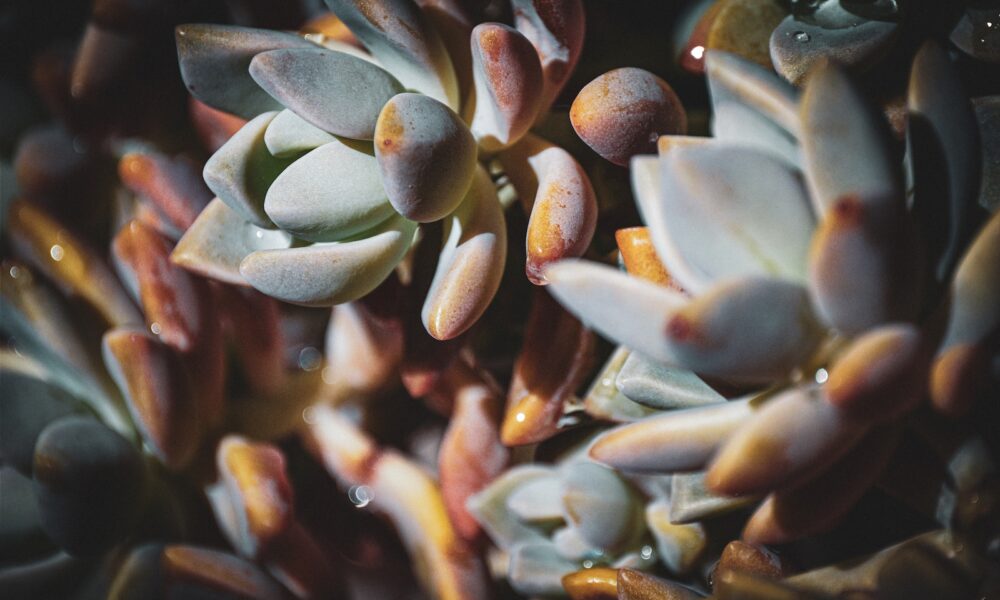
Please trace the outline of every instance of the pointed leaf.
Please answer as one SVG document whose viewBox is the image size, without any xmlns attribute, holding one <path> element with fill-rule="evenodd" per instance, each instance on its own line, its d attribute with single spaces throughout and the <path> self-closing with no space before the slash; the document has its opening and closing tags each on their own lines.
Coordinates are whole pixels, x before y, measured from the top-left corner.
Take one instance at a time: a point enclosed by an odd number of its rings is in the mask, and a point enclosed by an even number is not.
<svg viewBox="0 0 1000 600">
<path fill-rule="evenodd" d="M 179 26 L 176 31 L 176 37 L 181 74 L 188 89 L 196 98 L 210 106 L 250 120 L 263 112 L 279 109 L 280 105 L 255 83 L 247 71 L 253 56 L 266 51 L 281 48 L 308 48 L 316 46 L 298 35 L 276 31 L 224 25 L 189 24 Z"/>
<path fill-rule="evenodd" d="M 821 339 L 820 331 L 811 314 L 806 289 L 778 279 L 733 279 L 719 284 L 675 312 L 659 331 L 673 358 L 669 363 L 705 375 L 714 376 L 733 381 L 762 382 L 786 377 L 791 370 L 807 361 Z"/>
<path fill-rule="evenodd" d="M 706 484 L 711 491 L 728 495 L 737 495 L 755 493 L 794 483 L 798 479 L 824 468 L 848 451 L 868 427 L 851 424 L 840 411 L 826 400 L 820 387 L 796 387 L 779 394 L 758 411 L 748 423 L 734 434 L 718 452 L 706 477 Z"/>
<path fill-rule="evenodd" d="M 856 339 L 831 368 L 825 387 L 828 400 L 848 415 L 863 422 L 879 422 L 909 411 L 922 400 L 926 387 L 926 374 L 930 359 L 919 330 L 911 324 L 892 324 L 873 329 Z"/>
<path fill-rule="evenodd" d="M 176 245 L 171 255 L 171 260 L 182 267 L 206 277 L 234 285 L 248 286 L 246 279 L 239 273 L 239 265 L 246 256 L 258 250 L 288 248 L 292 242 L 290 236 L 283 231 L 261 228 L 246 220 L 219 198 L 215 198 L 206 207 Z"/>
<path fill-rule="evenodd" d="M 799 135 L 800 127 L 798 111 L 798 93 L 793 87 L 775 75 L 772 71 L 732 53 L 716 50 L 705 51 L 704 60 L 713 106 L 717 110 L 720 105 L 730 102 L 740 103 L 755 110 L 781 127 L 788 133 L 794 136 Z"/>
<path fill-rule="evenodd" d="M 240 272 L 253 287 L 266 294 L 284 301 L 309 306 L 324 306 L 356 300 L 370 292 L 389 275 L 406 253 L 412 242 L 416 224 L 396 215 L 353 241 L 325 243 L 298 248 L 256 251 L 246 257 L 240 265 Z"/>
<path fill-rule="evenodd" d="M 902 209 L 904 200 L 898 159 L 889 144 L 890 138 L 884 116 L 872 108 L 844 71 L 835 64 L 824 64 L 816 69 L 807 82 L 800 106 L 802 125 L 802 146 L 806 177 L 816 212 L 820 215 L 827 214 L 837 202 L 848 197 L 860 198 L 869 206 L 887 212 Z"/>
<path fill-rule="evenodd" d="M 655 540 L 659 558 L 672 573 L 683 574 L 690 572 L 706 549 L 708 543 L 706 530 L 701 523 L 683 524 L 675 524 L 670 520 L 671 508 L 669 502 L 660 499 L 647 504 L 645 511 L 645 520 Z"/>
<path fill-rule="evenodd" d="M 726 399 L 692 372 L 662 365 L 633 352 L 629 356 L 616 379 L 617 388 L 631 400 L 655 409 L 671 409 L 686 408 L 722 402 Z"/>
<path fill-rule="evenodd" d="M 293 491 L 287 475 L 285 458 L 279 449 L 268 444 L 251 442 L 239 436 L 229 435 L 220 442 L 216 454 L 216 461 L 222 487 L 235 517 L 236 530 L 223 530 L 238 550 L 247 557 L 256 558 L 264 553 L 268 545 L 277 540 L 294 522 L 294 502 Z M 215 510 L 225 509 L 221 506 Z"/>
<path fill-rule="evenodd" d="M 595 460 L 620 470 L 636 472 L 667 473 L 699 469 L 709 461 L 719 446 L 750 418 L 756 408 L 748 398 L 697 408 L 672 411 L 652 416 L 632 424 L 620 426 L 597 437 L 589 449 L 589 455 Z"/>
<path fill-rule="evenodd" d="M 568 259 L 549 265 L 544 274 L 549 281 L 551 293 L 586 325 L 595 329 L 603 335 L 663 362 L 669 362 L 676 358 L 663 334 L 672 316 L 686 301 L 683 296 L 671 290 L 628 275 L 609 267 L 576 259 Z"/>
<path fill-rule="evenodd" d="M 384 104 L 394 95 L 403 91 L 402 85 L 391 75 L 372 63 L 350 55 L 321 48 L 293 48 L 274 50 L 256 55 L 250 64 L 249 72 L 257 83 L 283 105 L 317 127 L 330 133 L 356 139 L 367 140 L 373 138 L 376 119 Z"/>
<path fill-rule="evenodd" d="M 720 145 L 701 145 L 675 148 L 662 159 L 663 189 L 658 203 L 642 204 L 643 215 L 669 272 L 675 273 L 675 255 L 665 251 L 675 247 L 686 269 L 703 275 L 710 281 L 734 275 L 763 275 L 804 282 L 809 244 L 814 225 L 805 190 L 797 173 L 778 160 L 752 149 Z M 663 243 L 663 235 L 669 236 L 671 242 Z"/>
</svg>

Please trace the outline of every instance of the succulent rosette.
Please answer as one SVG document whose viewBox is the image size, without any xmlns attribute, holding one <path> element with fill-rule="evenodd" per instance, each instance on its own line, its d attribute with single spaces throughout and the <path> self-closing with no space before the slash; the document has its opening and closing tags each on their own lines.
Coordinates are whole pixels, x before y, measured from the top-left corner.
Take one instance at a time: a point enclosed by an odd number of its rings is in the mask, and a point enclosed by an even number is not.
<svg viewBox="0 0 1000 600">
<path fill-rule="evenodd" d="M 371 2 L 329 2 L 330 9 L 351 32 L 340 40 L 320 34 L 298 34 L 215 25 L 184 25 L 176 30 L 182 75 L 191 93 L 206 104 L 249 120 L 206 164 L 204 178 L 217 197 L 180 241 L 173 261 L 212 278 L 253 287 L 280 300 L 313 306 L 355 301 L 372 291 L 401 264 L 421 237 L 441 246 L 439 261 L 420 313 L 426 330 L 437 339 L 452 339 L 467 330 L 486 309 L 497 290 L 507 253 L 504 207 L 498 196 L 497 169 L 508 173 L 531 216 L 528 234 L 528 274 L 535 277 L 550 260 L 583 254 L 595 227 L 596 203 L 587 175 L 567 152 L 527 132 L 543 116 L 572 71 L 583 43 L 583 11 L 579 2 L 540 3 L 514 2 L 516 29 L 499 23 L 478 23 L 462 4 L 449 2 L 418 4 L 402 0 Z M 441 242 L 418 232 L 420 224 L 442 222 Z"/>
<path fill-rule="evenodd" d="M 839 66 L 827 63 L 813 69 L 801 94 L 771 72 L 730 54 L 710 52 L 705 60 L 714 111 L 713 138 L 665 136 L 659 139 L 659 155 L 632 158 L 634 190 L 662 275 L 629 276 L 610 267 L 583 261 L 562 261 L 546 269 L 553 295 L 586 323 L 634 352 L 616 379 L 621 391 L 654 408 L 691 407 L 655 414 L 602 434 L 588 451 L 596 461 L 630 473 L 669 473 L 707 470 L 701 483 L 715 495 L 740 499 L 765 497 L 742 533 L 747 542 L 778 544 L 829 529 L 883 474 L 910 413 L 923 404 L 951 417 L 967 413 L 996 386 L 990 371 L 1000 322 L 1000 220 L 979 206 L 978 129 L 971 104 L 943 49 L 928 43 L 916 54 L 910 79 L 906 157 L 893 145 L 888 125 Z M 954 481 L 960 495 L 988 482 L 989 477 Z M 989 453 L 979 452 L 976 459 L 985 471 L 994 469 Z M 717 389 L 738 390 L 740 398 L 727 400 Z M 944 524 L 968 529 L 972 522 L 952 523 L 958 510 Z M 640 253 L 631 247 L 622 251 L 626 261 Z"/>
</svg>

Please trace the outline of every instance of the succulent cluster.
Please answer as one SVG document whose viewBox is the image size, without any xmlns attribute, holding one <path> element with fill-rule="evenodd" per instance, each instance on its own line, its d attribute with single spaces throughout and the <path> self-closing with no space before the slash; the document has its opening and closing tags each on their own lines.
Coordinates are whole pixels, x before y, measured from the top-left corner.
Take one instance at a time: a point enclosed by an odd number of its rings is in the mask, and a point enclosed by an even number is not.
<svg viewBox="0 0 1000 600">
<path fill-rule="evenodd" d="M 16 23 L 14 77 L 0 86 L 11 119 L 0 125 L 0 206 L 3 210 L 0 312 L 0 596 L 15 598 L 571 598 L 588 599 L 993 597 L 1000 589 L 1000 212 L 1000 9 L 989 3 L 918 0 L 695 0 L 656 7 L 577 0 L 327 0 L 320 2 L 99 0 L 50 35 L 30 36 L 48 1 Z"/>
<path fill-rule="evenodd" d="M 593 235 L 596 213 L 594 194 L 585 172 L 568 153 L 534 136 L 523 140 L 532 124 L 542 117 L 572 72 L 582 45 L 583 13 L 579 2 L 544 4 L 513 2 L 516 29 L 494 21 L 476 24 L 470 11 L 458 2 L 442 2 L 424 12 L 410 2 L 357 2 L 329 2 L 330 8 L 354 34 L 348 42 L 329 37 L 209 25 L 186 25 L 176 30 L 181 71 L 190 93 L 210 106 L 250 119 L 205 165 L 205 179 L 220 201 L 202 215 L 178 245 L 174 261 L 208 276 L 235 283 L 245 282 L 277 299 L 310 306 L 340 304 L 364 297 L 388 277 L 414 245 L 418 223 L 443 222 L 441 256 L 422 310 L 423 325 L 434 338 L 451 339 L 465 332 L 484 312 L 498 289 L 507 253 L 506 225 L 489 161 L 498 155 L 532 214 L 528 235 L 528 273 L 536 275 L 551 260 L 583 254 Z M 224 243 L 218 243 L 221 231 L 229 232 Z"/>
</svg>

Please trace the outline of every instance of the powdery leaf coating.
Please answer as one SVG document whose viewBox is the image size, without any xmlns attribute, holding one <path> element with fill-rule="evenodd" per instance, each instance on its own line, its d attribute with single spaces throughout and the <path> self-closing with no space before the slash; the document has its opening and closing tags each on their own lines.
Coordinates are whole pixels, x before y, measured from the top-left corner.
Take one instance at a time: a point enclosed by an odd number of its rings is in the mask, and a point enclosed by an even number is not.
<svg viewBox="0 0 1000 600">
<path fill-rule="evenodd" d="M 675 147 L 661 159 L 662 190 L 659 197 L 639 197 L 643 218 L 650 227 L 652 239 L 670 274 L 693 272 L 696 277 L 686 277 L 680 282 L 693 292 L 704 291 L 705 285 L 689 288 L 684 284 L 688 279 L 714 282 L 728 277 L 747 276 L 775 277 L 794 282 L 805 282 L 806 259 L 814 223 L 806 192 L 798 173 L 781 161 L 755 149 L 722 144 L 705 144 Z"/>
<path fill-rule="evenodd" d="M 687 118 L 683 106 L 669 84 L 650 72 L 636 68 L 621 68 L 607 72 L 586 85 L 575 98 L 570 111 L 570 119 L 577 134 L 597 153 L 614 164 L 627 166 L 632 156 L 655 152 L 658 135 L 687 133 Z"/>
<path fill-rule="evenodd" d="M 278 113 L 268 112 L 260 115 L 250 121 L 211 156 L 204 166 L 203 176 L 208 187 L 232 209 L 257 226 L 273 229 L 274 225 L 264 210 L 264 200 L 269 187 L 282 171 L 292 162 L 288 159 L 279 159 L 270 154 L 264 141 L 266 129 Z"/>
<path fill-rule="evenodd" d="M 265 143 L 270 153 L 279 158 L 284 158 L 297 156 L 328 143 L 335 141 L 335 137 L 303 119 L 291 110 L 285 109 L 278 114 L 271 122 L 265 132 Z"/>
<path fill-rule="evenodd" d="M 903 259 L 892 235 L 901 230 L 903 215 L 899 211 L 886 215 L 879 201 L 866 201 L 856 196 L 846 196 L 836 201 L 816 231 L 809 253 L 809 290 L 817 314 L 826 323 L 844 333 L 855 334 L 893 319 L 896 312 L 893 299 L 895 284 L 901 271 L 898 267 Z"/>
<path fill-rule="evenodd" d="M 295 248 L 256 251 L 246 257 L 240 265 L 240 272 L 253 287 L 266 294 L 284 301 L 307 306 L 327 306 L 355 300 L 369 293 L 389 275 L 406 253 L 412 242 L 417 224 L 396 215 L 352 241 L 325 243 Z"/>
<path fill-rule="evenodd" d="M 564 149 L 552 147 L 530 158 L 529 161 L 539 176 L 538 192 L 533 203 L 526 238 L 527 256 L 525 270 L 530 280 L 537 285 L 545 284 L 544 269 L 549 263 L 565 258 L 582 256 L 589 246 L 596 227 L 598 208 L 595 194 L 585 171 Z"/>
<path fill-rule="evenodd" d="M 312 124 L 329 133 L 355 139 L 368 140 L 373 138 L 376 119 L 384 104 L 393 96 L 403 91 L 403 86 L 390 74 L 372 63 L 344 53 L 320 48 L 274 50 L 258 54 L 250 64 L 250 74 L 260 86 L 282 104 Z"/>
<path fill-rule="evenodd" d="M 267 191 L 264 208 L 268 216 L 282 229 L 301 239 L 317 242 L 328 242 L 344 239 L 366 230 L 384 221 L 394 214 L 383 188 L 376 159 L 339 141 L 333 141 L 311 151 L 294 162 L 277 177 Z"/>
<path fill-rule="evenodd" d="M 198 421 L 198 408 L 190 388 L 188 374 L 184 372 L 179 359 L 172 349 L 143 330 L 122 328 L 117 328 L 105 333 L 102 346 L 105 365 L 125 398 L 131 415 L 149 446 L 160 461 L 170 469 L 182 469 L 193 457 L 201 438 L 201 425 Z"/>
<path fill-rule="evenodd" d="M 498 23 L 485 23 L 473 28 L 471 42 L 476 98 L 475 110 L 470 127 L 480 146 L 487 152 L 494 152 L 516 143 L 530 128 L 541 106 L 542 74 L 538 55 L 529 41 L 516 30 Z"/>
<path fill-rule="evenodd" d="M 674 368 L 659 364 L 633 352 L 626 360 L 615 381 L 616 387 L 631 400 L 652 408 L 666 410 L 691 407 L 725 402 L 725 398 L 695 374 L 687 370 Z"/>
<path fill-rule="evenodd" d="M 455 74 L 450 58 L 438 34 L 428 25 L 421 10 L 411 0 L 325 0 L 327 5 L 347 26 L 380 63 L 408 89 L 414 89 L 446 104 L 455 111 L 459 109 L 459 92 Z"/>
<path fill-rule="evenodd" d="M 250 286 L 239 270 L 240 262 L 250 254 L 258 250 L 288 248 L 292 239 L 285 231 L 261 228 L 246 220 L 219 198 L 215 198 L 204 209 L 178 242 L 171 254 L 171 260 L 189 271 L 233 285 Z"/>
<path fill-rule="evenodd" d="M 188 89 L 194 97 L 209 106 L 250 120 L 263 112 L 280 108 L 280 104 L 258 86 L 248 73 L 248 68 L 254 56 L 262 52 L 282 48 L 310 48 L 316 46 L 300 36 L 283 32 L 234 26 L 201 24 L 189 24 L 176 27 L 176 37 L 181 75 Z"/>
<path fill-rule="evenodd" d="M 713 107 L 717 110 L 720 105 L 729 102 L 738 102 L 754 109 L 772 120 L 794 136 L 800 131 L 798 108 L 798 93 L 796 89 L 776 75 L 770 69 L 727 52 L 715 50 L 705 52 L 704 62 L 709 85 Z"/>
<path fill-rule="evenodd" d="M 921 400 L 926 389 L 926 372 L 929 365 L 929 354 L 923 344 L 920 331 L 912 324 L 890 324 L 867 332 L 854 341 L 850 347 L 831 369 L 825 388 L 828 400 L 849 416 L 863 422 L 877 422 L 909 411 Z"/>
<path fill-rule="evenodd" d="M 800 106 L 802 126 L 802 152 L 807 182 L 817 215 L 825 215 L 837 201 L 847 196 L 858 197 L 868 204 L 877 202 L 886 212 L 902 210 L 904 201 L 901 176 L 897 157 L 889 145 L 885 118 L 871 107 L 860 91 L 841 68 L 833 64 L 825 64 L 814 70 L 805 87 Z"/>
<path fill-rule="evenodd" d="M 387 102 L 379 115 L 374 134 L 374 148 L 383 186 L 391 204 L 400 214 L 414 221 L 427 222 L 438 220 L 454 210 L 463 199 L 471 184 L 476 165 L 477 153 L 476 142 L 468 128 L 451 109 L 430 97 L 419 94 L 406 93 L 397 95 Z"/>
<path fill-rule="evenodd" d="M 429 334 L 440 340 L 452 339 L 470 328 L 485 311 L 499 287 L 506 258 L 507 242 L 505 220 L 492 181 L 482 167 L 478 167 L 472 184 L 465 198 L 459 206 L 445 221 L 443 236 L 445 240 L 438 266 L 421 312 L 422 321 Z"/>
<path fill-rule="evenodd" d="M 752 419 L 737 431 L 717 453 L 706 477 L 707 487 L 712 491 L 726 495 L 740 495 L 760 492 L 791 484 L 823 469 L 835 461 L 850 449 L 867 428 L 851 423 L 840 410 L 828 402 L 819 387 L 795 387 L 780 393 L 757 412 Z"/>
<path fill-rule="evenodd" d="M 585 15 L 581 0 L 511 0 L 515 28 L 523 34 L 533 45 L 541 61 L 543 80 L 541 111 L 547 110 L 567 82 L 575 67 L 582 51 L 585 31 Z"/>
<path fill-rule="evenodd" d="M 637 422 L 618 427 L 598 436 L 589 449 L 590 456 L 595 460 L 615 468 L 630 472 L 661 473 L 695 470 L 703 467 L 715 453 L 718 447 L 746 422 L 755 409 L 748 398 L 683 410 L 675 410 L 652 416 Z"/>
<path fill-rule="evenodd" d="M 544 273 L 549 282 L 549 291 L 587 326 L 607 337 L 645 354 L 656 360 L 668 363 L 676 359 L 672 349 L 663 334 L 672 315 L 687 301 L 677 292 L 623 273 L 617 269 L 578 259 L 565 259 L 549 266 Z"/>
</svg>

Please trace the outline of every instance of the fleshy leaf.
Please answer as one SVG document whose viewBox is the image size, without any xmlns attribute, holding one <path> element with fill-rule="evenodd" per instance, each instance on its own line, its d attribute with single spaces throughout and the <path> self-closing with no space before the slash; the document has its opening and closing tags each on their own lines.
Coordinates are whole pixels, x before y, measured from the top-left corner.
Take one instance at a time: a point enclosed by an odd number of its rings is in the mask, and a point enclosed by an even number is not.
<svg viewBox="0 0 1000 600">
<path fill-rule="evenodd" d="M 264 208 L 269 218 L 282 229 L 301 239 L 317 242 L 330 242 L 344 239 L 369 229 L 386 220 L 394 213 L 383 188 L 375 158 L 369 154 L 357 150 L 339 141 L 333 141 L 311 151 L 294 162 L 277 177 L 267 191 Z"/>
<path fill-rule="evenodd" d="M 250 64 L 250 74 L 259 85 L 283 105 L 316 127 L 333 134 L 360 140 L 373 140 L 376 120 L 384 104 L 393 96 L 403 91 L 402 85 L 391 75 L 372 63 L 347 54 L 320 48 L 300 48 L 275 50 L 258 54 Z"/>
<path fill-rule="evenodd" d="M 253 57 L 259 53 L 280 48 L 314 48 L 314 44 L 297 35 L 276 31 L 234 26 L 207 24 L 189 24 L 176 27 L 176 37 L 181 74 L 189 91 L 199 100 L 210 106 L 250 120 L 263 112 L 280 109 L 280 105 L 255 83 L 247 71 Z"/>
<path fill-rule="evenodd" d="M 374 134 L 374 150 L 385 191 L 393 207 L 407 218 L 420 222 L 434 221 L 442 218 L 457 208 L 471 185 L 476 166 L 477 148 L 473 136 L 458 116 L 448 107 L 429 97 L 420 94 L 407 93 L 397 95 L 387 102 L 379 115 Z"/>
</svg>

